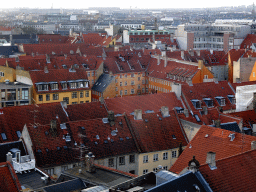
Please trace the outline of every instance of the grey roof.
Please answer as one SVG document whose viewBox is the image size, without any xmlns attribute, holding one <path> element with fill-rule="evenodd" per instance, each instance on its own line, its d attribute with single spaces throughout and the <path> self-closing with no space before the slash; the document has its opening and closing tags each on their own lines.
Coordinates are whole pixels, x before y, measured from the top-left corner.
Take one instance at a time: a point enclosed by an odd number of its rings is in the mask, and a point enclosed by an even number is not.
<svg viewBox="0 0 256 192">
<path fill-rule="evenodd" d="M 182 191 L 193 192 L 198 190 L 199 188 L 200 190 L 200 192 L 211 192 L 212 190 L 202 176 L 200 172 L 193 173 L 191 172 L 187 172 L 179 177 L 175 177 L 172 179 L 168 181 L 150 189 L 145 192 L 156 192 L 169 191 L 171 188 L 172 190 L 171 191 Z"/>
<path fill-rule="evenodd" d="M 0 46 L 0 55 L 8 56 L 14 54 L 14 53 L 18 53 L 19 51 L 17 46 Z"/>
<path fill-rule="evenodd" d="M 87 172 L 84 168 L 78 167 L 74 167 L 76 168 L 66 170 L 64 173 L 65 174 L 70 175 L 74 177 L 77 177 L 83 180 L 88 185 L 95 186 L 99 186 L 111 187 L 124 182 L 131 179 L 132 177 L 124 175 L 107 170 L 99 168 L 96 168 L 96 172 L 92 173 Z M 82 169 L 82 172 L 79 174 L 78 175 L 79 169 Z"/>
<path fill-rule="evenodd" d="M 96 91 L 101 93 L 105 91 L 105 90 L 115 79 L 115 77 L 108 74 L 102 74 L 98 79 L 96 83 L 93 85 L 92 90 Z"/>
<path fill-rule="evenodd" d="M 86 186 L 81 179 L 77 178 L 72 180 L 71 180 L 56 184 L 51 185 L 43 188 L 46 192 L 70 192 L 78 190 L 81 191 L 81 190 L 86 188 Z"/>
<path fill-rule="evenodd" d="M 8 84 L 6 83 L 0 83 L 1 90 L 2 89 L 9 89 L 24 88 L 29 88 L 33 85 L 22 84 L 24 83 L 17 82 L 13 83 L 15 82 L 9 82 Z"/>
<path fill-rule="evenodd" d="M 230 122 L 226 123 L 222 123 L 220 126 L 221 129 L 223 129 L 239 133 L 241 133 L 241 131 L 237 123 L 238 122 Z M 212 127 L 215 127 L 215 125 L 212 125 Z"/>
<path fill-rule="evenodd" d="M 175 178 L 179 176 L 169 171 L 161 170 L 163 171 L 161 171 L 157 173 L 156 174 L 156 184 L 158 185 L 163 183 L 167 181 Z"/>
</svg>

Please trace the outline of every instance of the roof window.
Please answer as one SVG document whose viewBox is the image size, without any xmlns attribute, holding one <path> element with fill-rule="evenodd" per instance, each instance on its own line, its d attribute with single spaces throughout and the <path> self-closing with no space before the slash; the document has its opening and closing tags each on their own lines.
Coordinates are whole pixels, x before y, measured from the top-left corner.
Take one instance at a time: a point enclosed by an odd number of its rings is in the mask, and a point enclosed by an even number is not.
<svg viewBox="0 0 256 192">
<path fill-rule="evenodd" d="M 146 110 L 145 113 L 154 113 L 154 111 L 152 110 Z"/>
<path fill-rule="evenodd" d="M 20 131 L 16 131 L 16 133 L 19 139 L 21 136 L 21 132 Z"/>
<path fill-rule="evenodd" d="M 201 122 L 201 121 L 198 115 L 196 114 L 193 116 L 195 117 L 197 122 Z"/>
<path fill-rule="evenodd" d="M 218 101 L 218 102 L 220 106 L 225 106 L 225 98 L 221 96 L 218 96 L 214 98 Z"/>
<path fill-rule="evenodd" d="M 100 139 L 99 135 L 96 135 L 96 139 Z"/>
<path fill-rule="evenodd" d="M 192 103 L 196 109 L 200 109 L 201 107 L 201 101 L 196 99 L 191 100 Z"/>
<path fill-rule="evenodd" d="M 7 140 L 7 137 L 5 133 L 1 133 L 2 139 L 2 140 L 6 141 L 4 140 Z"/>
<path fill-rule="evenodd" d="M 208 107 L 213 107 L 213 100 L 210 98 L 205 98 L 203 99 L 207 106 Z"/>
<path fill-rule="evenodd" d="M 232 104 L 236 104 L 236 99 L 234 95 L 229 95 L 227 96 L 228 98 L 231 103 Z"/>
<path fill-rule="evenodd" d="M 60 150 L 60 147 L 57 147 L 57 150 Z"/>
</svg>

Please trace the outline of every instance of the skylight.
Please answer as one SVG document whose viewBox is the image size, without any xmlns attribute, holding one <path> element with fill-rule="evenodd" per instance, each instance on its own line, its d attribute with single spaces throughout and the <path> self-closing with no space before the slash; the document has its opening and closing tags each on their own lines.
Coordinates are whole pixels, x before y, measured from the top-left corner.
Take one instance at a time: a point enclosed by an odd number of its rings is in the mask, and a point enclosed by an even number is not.
<svg viewBox="0 0 256 192">
<path fill-rule="evenodd" d="M 5 133 L 1 133 L 2 138 L 3 140 L 7 140 L 7 137 Z"/>
<path fill-rule="evenodd" d="M 16 131 L 16 133 L 19 139 L 21 136 L 21 132 L 20 131 Z"/>
<path fill-rule="evenodd" d="M 99 135 L 96 135 L 96 139 L 100 139 Z"/>
</svg>

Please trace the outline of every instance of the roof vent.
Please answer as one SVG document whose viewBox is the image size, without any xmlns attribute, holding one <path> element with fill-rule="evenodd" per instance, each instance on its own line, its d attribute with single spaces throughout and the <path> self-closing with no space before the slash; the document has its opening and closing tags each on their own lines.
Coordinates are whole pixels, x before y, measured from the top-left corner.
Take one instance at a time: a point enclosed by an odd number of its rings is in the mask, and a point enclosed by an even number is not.
<svg viewBox="0 0 256 192">
<path fill-rule="evenodd" d="M 230 133 L 230 135 L 228 137 L 232 138 L 229 140 L 232 141 L 235 139 L 235 133 Z"/>
<path fill-rule="evenodd" d="M 114 136 L 118 135 L 117 134 L 115 130 L 113 130 L 112 132 L 111 130 L 111 135 Z"/>
<path fill-rule="evenodd" d="M 71 141 L 71 137 L 67 132 L 67 135 L 65 139 L 66 139 L 66 142 L 70 142 Z"/>
<path fill-rule="evenodd" d="M 207 154 L 206 163 L 210 165 L 208 166 L 212 169 L 211 170 L 218 168 L 216 166 L 215 156 L 216 158 L 216 153 L 214 152 L 208 152 Z"/>
</svg>

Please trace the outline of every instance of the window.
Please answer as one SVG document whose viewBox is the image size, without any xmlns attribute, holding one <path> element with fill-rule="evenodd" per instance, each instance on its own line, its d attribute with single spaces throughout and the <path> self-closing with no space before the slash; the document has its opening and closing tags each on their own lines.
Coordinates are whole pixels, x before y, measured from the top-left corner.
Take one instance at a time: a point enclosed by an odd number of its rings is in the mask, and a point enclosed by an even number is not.
<svg viewBox="0 0 256 192">
<path fill-rule="evenodd" d="M 153 172 L 157 173 L 158 169 L 157 168 L 153 168 Z"/>
<path fill-rule="evenodd" d="M 7 140 L 7 137 L 5 133 L 1 133 L 2 139 L 2 140 L 6 141 L 4 140 Z"/>
<path fill-rule="evenodd" d="M 120 75 L 120 78 L 122 78 L 122 75 Z"/>
<path fill-rule="evenodd" d="M 122 82 L 120 82 L 120 86 L 122 86 Z"/>
<path fill-rule="evenodd" d="M 143 163 L 148 163 L 148 155 L 144 155 L 146 156 L 143 156 Z"/>
<path fill-rule="evenodd" d="M 236 104 L 236 100 L 234 95 L 229 95 L 227 96 L 229 100 L 231 103 L 232 104 Z"/>
<path fill-rule="evenodd" d="M 192 103 L 196 109 L 201 108 L 201 101 L 195 99 L 190 101 L 192 102 Z"/>
<path fill-rule="evenodd" d="M 131 81 L 131 85 L 134 85 L 135 84 L 134 81 Z"/>
<path fill-rule="evenodd" d="M 138 77 L 138 81 L 140 81 L 140 77 Z"/>
<path fill-rule="evenodd" d="M 75 82 L 71 82 L 70 84 L 70 88 L 73 89 L 77 88 L 77 83 Z"/>
<path fill-rule="evenodd" d="M 39 101 L 43 101 L 43 95 L 39 95 Z"/>
<path fill-rule="evenodd" d="M 86 97 L 89 97 L 89 91 L 86 91 Z"/>
<path fill-rule="evenodd" d="M 38 84 L 37 87 L 38 91 L 48 91 L 49 89 L 48 88 L 48 84 Z"/>
<path fill-rule="evenodd" d="M 3 77 L 4 77 L 4 72 L 0 72 L 0 76 Z"/>
<path fill-rule="evenodd" d="M 146 88 L 146 93 L 148 93 L 148 88 Z"/>
<path fill-rule="evenodd" d="M 72 106 L 74 104 L 77 104 L 77 102 L 72 102 Z"/>
<path fill-rule="evenodd" d="M 124 92 L 124 95 L 127 95 L 128 93 L 126 89 Z"/>
<path fill-rule="evenodd" d="M 164 166 L 163 168 L 164 170 L 168 170 L 168 166 Z"/>
<path fill-rule="evenodd" d="M 80 93 L 80 98 L 83 98 L 84 96 L 84 94 L 82 90 Z"/>
<path fill-rule="evenodd" d="M 172 151 L 172 158 L 176 158 L 177 156 L 177 152 L 176 151 Z"/>
<path fill-rule="evenodd" d="M 57 94 L 53 94 L 53 100 L 58 100 L 59 99 L 59 95 Z"/>
<path fill-rule="evenodd" d="M 208 75 L 204 75 L 204 79 L 208 79 Z"/>
<path fill-rule="evenodd" d="M 205 98 L 203 99 L 207 106 L 209 107 L 213 107 L 213 100 L 210 98 Z"/>
<path fill-rule="evenodd" d="M 132 171 L 128 171 L 130 172 L 128 173 L 135 174 L 135 170 L 130 170 Z"/>
<path fill-rule="evenodd" d="M 225 106 L 225 98 L 220 96 L 216 97 L 215 97 L 218 102 L 220 106 Z"/>
<path fill-rule="evenodd" d="M 129 163 L 135 163 L 135 155 L 130 155 L 129 158 Z"/>
<path fill-rule="evenodd" d="M 50 94 L 46 94 L 46 101 L 49 101 L 50 99 Z"/>
<path fill-rule="evenodd" d="M 166 153 L 163 153 L 163 160 L 167 160 L 168 158 L 168 152 L 164 152 Z"/>
<path fill-rule="evenodd" d="M 63 97 L 63 101 L 65 101 L 68 105 L 69 103 L 69 97 Z"/>
<path fill-rule="evenodd" d="M 58 84 L 56 83 L 51 83 L 50 86 L 52 90 L 58 90 Z"/>
<path fill-rule="evenodd" d="M 131 94 L 134 94 L 135 93 L 133 88 L 132 90 L 131 88 Z"/>
<path fill-rule="evenodd" d="M 108 165 L 109 167 L 113 167 L 114 165 L 114 158 L 110 158 L 108 161 Z"/>
<path fill-rule="evenodd" d="M 121 157 L 119 157 L 119 165 L 125 165 L 125 157 L 123 156 Z"/>
<path fill-rule="evenodd" d="M 21 136 L 21 132 L 20 131 L 16 131 L 17 137 L 20 138 Z"/>
<path fill-rule="evenodd" d="M 67 83 L 63 83 L 61 84 L 62 88 L 63 89 L 67 89 Z"/>
<path fill-rule="evenodd" d="M 118 91 L 118 87 L 115 87 L 115 91 Z"/>
<path fill-rule="evenodd" d="M 92 73 L 92 78 L 94 76 L 94 72 L 92 71 L 91 75 Z"/>
<path fill-rule="evenodd" d="M 124 77 L 127 78 L 127 74 L 125 74 Z"/>
<path fill-rule="evenodd" d="M 131 74 L 131 77 L 134 77 L 134 74 Z"/>
<path fill-rule="evenodd" d="M 87 72 L 87 76 L 90 77 L 90 72 Z"/>
<path fill-rule="evenodd" d="M 145 84 L 145 80 L 142 80 L 142 84 Z"/>
<path fill-rule="evenodd" d="M 138 89 L 142 88 L 141 87 L 139 83 L 138 85 Z"/>
<path fill-rule="evenodd" d="M 144 169 L 146 170 L 143 170 L 143 174 L 144 174 L 148 173 L 148 169 Z"/>
<path fill-rule="evenodd" d="M 123 95 L 123 91 L 121 89 L 120 91 L 120 95 Z"/>
<path fill-rule="evenodd" d="M 154 154 L 153 159 L 153 161 L 158 161 L 158 154 Z"/>
<path fill-rule="evenodd" d="M 127 81 L 125 81 L 125 86 L 127 86 Z"/>
<path fill-rule="evenodd" d="M 72 98 L 77 98 L 77 92 L 72 92 Z"/>
<path fill-rule="evenodd" d="M 142 88 L 142 93 L 145 93 L 145 88 Z"/>
</svg>

